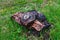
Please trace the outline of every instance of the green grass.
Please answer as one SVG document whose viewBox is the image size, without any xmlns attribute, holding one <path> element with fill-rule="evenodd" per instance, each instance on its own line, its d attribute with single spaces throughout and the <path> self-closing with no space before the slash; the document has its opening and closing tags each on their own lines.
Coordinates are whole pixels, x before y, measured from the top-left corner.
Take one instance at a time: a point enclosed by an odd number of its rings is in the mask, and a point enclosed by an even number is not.
<svg viewBox="0 0 60 40">
<path fill-rule="evenodd" d="M 47 5 L 46 3 L 42 8 L 41 5 L 43 2 L 43 0 L 32 0 L 34 1 L 30 0 L 10 0 L 8 1 L 4 0 L 0 0 L 0 40 L 27 40 L 27 38 L 25 34 L 23 32 L 25 31 L 26 33 L 25 29 L 26 30 L 25 28 L 21 28 L 23 27 L 14 21 L 15 22 L 13 22 L 10 17 L 15 13 L 18 12 L 27 12 L 29 10 L 33 10 L 34 9 L 38 11 L 39 12 L 45 13 L 44 14 L 49 22 L 55 25 L 50 29 L 50 39 L 53 40 L 60 40 L 60 0 L 51 0 L 47 1 Z M 40 35 L 39 40 L 40 40 L 41 36 Z M 38 38 L 37 37 L 37 39 L 38 39 Z"/>
</svg>

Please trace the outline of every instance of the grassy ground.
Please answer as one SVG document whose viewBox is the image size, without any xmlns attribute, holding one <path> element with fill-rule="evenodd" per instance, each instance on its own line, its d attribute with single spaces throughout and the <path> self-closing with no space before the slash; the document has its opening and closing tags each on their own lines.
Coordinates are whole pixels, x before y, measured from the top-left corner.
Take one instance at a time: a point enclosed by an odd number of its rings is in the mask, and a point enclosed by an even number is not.
<svg viewBox="0 0 60 40">
<path fill-rule="evenodd" d="M 32 10 L 34 9 L 37 10 L 38 12 L 41 12 L 44 13 L 44 14 L 47 17 L 47 19 L 51 23 L 53 24 L 53 27 L 50 29 L 50 38 L 51 40 L 60 40 L 60 0 L 47 0 L 47 1 L 44 1 L 44 0 L 34 0 L 32 1 L 32 0 L 9 0 L 7 1 L 7 0 L 0 0 L 0 40 L 27 40 L 27 38 L 26 35 L 23 33 L 25 29 L 26 30 L 26 29 L 22 28 L 23 27 L 17 24 L 16 22 L 13 22 L 10 17 L 16 12 L 27 12 L 28 10 Z M 41 39 L 42 38 L 42 36 L 39 37 L 39 39 L 37 38 L 36 39 L 33 39 L 33 40 L 43 40 Z M 31 40 L 32 40 L 32 39 Z"/>
</svg>

